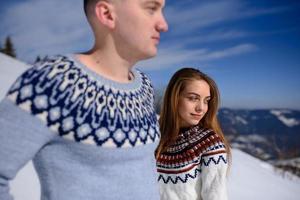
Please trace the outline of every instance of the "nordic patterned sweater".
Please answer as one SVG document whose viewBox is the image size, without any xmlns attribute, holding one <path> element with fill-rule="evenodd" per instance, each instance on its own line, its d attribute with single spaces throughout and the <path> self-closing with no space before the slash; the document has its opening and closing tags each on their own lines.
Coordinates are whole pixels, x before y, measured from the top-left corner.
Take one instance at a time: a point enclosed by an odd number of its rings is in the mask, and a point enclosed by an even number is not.
<svg viewBox="0 0 300 200">
<path fill-rule="evenodd" d="M 226 180 L 227 162 L 225 147 L 221 140 L 215 132 L 209 129 L 202 128 L 198 126 L 195 126 L 180 133 L 178 139 L 157 159 L 157 170 L 159 174 L 158 180 L 160 188 L 160 192 L 161 200 L 227 200 Z"/>
<path fill-rule="evenodd" d="M 79 62 L 74 55 L 67 55 L 50 58 L 32 67 L 17 79 L 0 105 L 0 199 L 5 200 L 13 199 L 9 192 L 9 180 L 13 179 L 20 168 L 32 159 L 41 184 L 41 200 L 118 200 L 139 200 L 144 199 L 155 200 L 159 199 L 159 189 L 157 185 L 154 153 L 159 137 L 157 118 L 153 106 L 153 89 L 147 77 L 138 70 L 133 69 L 134 80 L 129 83 L 120 83 L 104 78 L 93 72 Z"/>
</svg>

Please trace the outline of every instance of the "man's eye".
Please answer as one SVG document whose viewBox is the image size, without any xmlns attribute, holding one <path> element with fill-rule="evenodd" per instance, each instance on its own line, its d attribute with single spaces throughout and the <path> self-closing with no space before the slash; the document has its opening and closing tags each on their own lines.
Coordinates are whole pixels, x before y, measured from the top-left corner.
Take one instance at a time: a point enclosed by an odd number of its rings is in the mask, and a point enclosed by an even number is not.
<svg viewBox="0 0 300 200">
<path fill-rule="evenodd" d="M 152 7 L 148 7 L 148 10 L 152 13 L 154 13 L 157 9 L 157 7 L 153 6 Z"/>
</svg>

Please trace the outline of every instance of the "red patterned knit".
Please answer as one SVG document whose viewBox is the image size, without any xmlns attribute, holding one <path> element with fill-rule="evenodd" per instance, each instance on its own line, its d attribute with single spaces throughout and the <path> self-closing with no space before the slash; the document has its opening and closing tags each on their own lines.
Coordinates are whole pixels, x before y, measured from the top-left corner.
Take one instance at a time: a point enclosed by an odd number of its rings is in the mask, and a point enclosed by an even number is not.
<svg viewBox="0 0 300 200">
<path fill-rule="evenodd" d="M 159 176 L 158 180 L 160 187 L 161 200 L 197 200 L 222 200 L 227 199 L 226 182 L 227 160 L 225 146 L 219 136 L 213 131 L 208 129 L 195 126 L 182 132 L 174 144 L 168 148 L 166 152 L 162 153 L 157 160 L 157 169 Z"/>
</svg>

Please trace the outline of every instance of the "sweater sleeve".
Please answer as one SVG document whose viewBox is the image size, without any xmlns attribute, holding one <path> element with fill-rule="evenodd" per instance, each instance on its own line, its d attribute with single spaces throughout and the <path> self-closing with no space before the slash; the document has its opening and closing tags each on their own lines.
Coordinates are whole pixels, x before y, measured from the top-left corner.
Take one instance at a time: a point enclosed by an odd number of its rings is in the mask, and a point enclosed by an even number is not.
<svg viewBox="0 0 300 200">
<path fill-rule="evenodd" d="M 51 134 L 51 133 L 42 122 L 42 121 L 21 109 L 8 99 L 6 97 L 0 104 L 0 143 L 1 141 L 0 150 L 0 200 L 10 200 L 14 198 L 9 194 L 9 181 L 13 179 L 16 175 L 19 170 L 29 161 L 30 161 L 41 148 L 54 137 L 55 134 Z"/>
<path fill-rule="evenodd" d="M 227 193 L 226 183 L 227 165 L 227 155 L 223 143 L 214 144 L 214 148 L 210 149 L 203 154 L 201 160 L 201 186 L 202 184 L 201 191 L 201 196 L 203 200 L 228 200 Z"/>
</svg>

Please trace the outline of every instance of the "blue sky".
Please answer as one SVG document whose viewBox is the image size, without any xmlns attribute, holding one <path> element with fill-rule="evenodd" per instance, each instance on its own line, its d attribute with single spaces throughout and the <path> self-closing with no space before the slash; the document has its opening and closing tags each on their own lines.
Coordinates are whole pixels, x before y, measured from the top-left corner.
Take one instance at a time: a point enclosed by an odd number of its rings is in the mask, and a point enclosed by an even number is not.
<svg viewBox="0 0 300 200">
<path fill-rule="evenodd" d="M 166 18 L 169 24 L 169 32 L 162 34 L 158 56 L 152 59 L 138 63 L 137 66 L 149 75 L 156 89 L 163 90 L 173 73 L 180 68 L 186 66 L 195 67 L 210 75 L 217 83 L 221 93 L 222 107 L 237 108 L 285 108 L 300 109 L 300 26 L 300 2 L 292 0 L 283 1 L 271 0 L 185 0 L 179 1 L 167 0 L 165 11 Z M 11 36 L 16 48 L 18 59 L 31 63 L 38 55 L 78 52 L 88 50 L 92 44 L 92 34 L 82 10 L 82 0 L 63 1 L 59 0 L 44 1 L 36 0 L 12 0 L 1 2 L 0 13 L 0 41 L 2 45 L 7 35 Z"/>
</svg>

